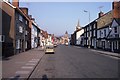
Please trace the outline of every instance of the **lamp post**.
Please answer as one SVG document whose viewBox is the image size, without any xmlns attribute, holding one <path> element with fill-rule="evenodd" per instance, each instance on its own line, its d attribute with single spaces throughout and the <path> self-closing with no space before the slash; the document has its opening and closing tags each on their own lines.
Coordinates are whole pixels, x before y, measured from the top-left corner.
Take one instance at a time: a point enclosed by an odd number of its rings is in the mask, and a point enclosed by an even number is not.
<svg viewBox="0 0 120 80">
<path fill-rule="evenodd" d="M 88 36 L 88 48 L 90 48 L 90 11 L 83 10 L 85 11 L 83 12 L 89 13 L 89 26 L 88 31 L 89 29 Z"/>
</svg>

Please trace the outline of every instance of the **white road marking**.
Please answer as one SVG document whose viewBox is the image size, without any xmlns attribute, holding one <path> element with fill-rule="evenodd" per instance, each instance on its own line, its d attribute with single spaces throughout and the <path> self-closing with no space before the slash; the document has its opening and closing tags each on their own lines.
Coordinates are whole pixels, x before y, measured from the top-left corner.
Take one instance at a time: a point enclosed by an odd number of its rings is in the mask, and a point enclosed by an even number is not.
<svg viewBox="0 0 120 80">
<path fill-rule="evenodd" d="M 33 66 L 37 64 L 31 63 L 27 63 L 26 65 Z"/>
<path fill-rule="evenodd" d="M 39 59 L 33 59 L 31 60 L 39 61 Z"/>
<path fill-rule="evenodd" d="M 73 47 L 77 48 L 81 48 L 82 47 L 76 46 Z"/>
<path fill-rule="evenodd" d="M 20 67 L 23 69 L 33 69 L 33 66 L 22 66 L 24 67 Z"/>
<path fill-rule="evenodd" d="M 19 74 L 29 74 L 31 72 L 29 71 L 17 71 L 14 73 Z"/>
<path fill-rule="evenodd" d="M 24 64 L 26 62 L 14 62 L 17 64 Z"/>
<path fill-rule="evenodd" d="M 37 63 L 39 61 L 30 61 L 28 62 L 33 62 Z"/>
</svg>

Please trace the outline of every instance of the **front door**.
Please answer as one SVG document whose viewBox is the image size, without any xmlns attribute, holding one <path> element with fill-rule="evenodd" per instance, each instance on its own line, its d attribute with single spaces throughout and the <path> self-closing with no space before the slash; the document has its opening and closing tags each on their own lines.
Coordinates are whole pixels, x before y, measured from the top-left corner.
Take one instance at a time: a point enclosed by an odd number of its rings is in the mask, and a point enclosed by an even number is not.
<svg viewBox="0 0 120 80">
<path fill-rule="evenodd" d="M 105 49 L 105 41 L 102 41 L 102 48 Z"/>
</svg>

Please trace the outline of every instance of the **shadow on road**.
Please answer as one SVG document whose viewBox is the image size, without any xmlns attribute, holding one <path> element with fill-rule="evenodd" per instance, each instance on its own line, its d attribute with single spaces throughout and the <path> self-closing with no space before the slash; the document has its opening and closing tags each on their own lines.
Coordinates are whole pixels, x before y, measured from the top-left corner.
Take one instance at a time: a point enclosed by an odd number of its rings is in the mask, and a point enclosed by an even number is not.
<svg viewBox="0 0 120 80">
<path fill-rule="evenodd" d="M 47 75 L 46 74 L 42 76 L 42 80 L 48 80 Z"/>
</svg>

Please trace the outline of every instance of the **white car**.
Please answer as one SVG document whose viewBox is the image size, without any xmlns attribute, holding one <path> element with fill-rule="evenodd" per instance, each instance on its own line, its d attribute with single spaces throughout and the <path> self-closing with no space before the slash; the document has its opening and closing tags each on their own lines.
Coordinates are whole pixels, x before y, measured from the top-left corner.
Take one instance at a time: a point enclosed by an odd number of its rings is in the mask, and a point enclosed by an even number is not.
<svg viewBox="0 0 120 80">
<path fill-rule="evenodd" d="M 45 51 L 46 55 L 48 53 L 54 53 L 55 52 L 54 47 L 53 45 L 48 45 L 45 47 Z"/>
<path fill-rule="evenodd" d="M 65 43 L 66 46 L 68 46 L 68 43 Z"/>
</svg>

